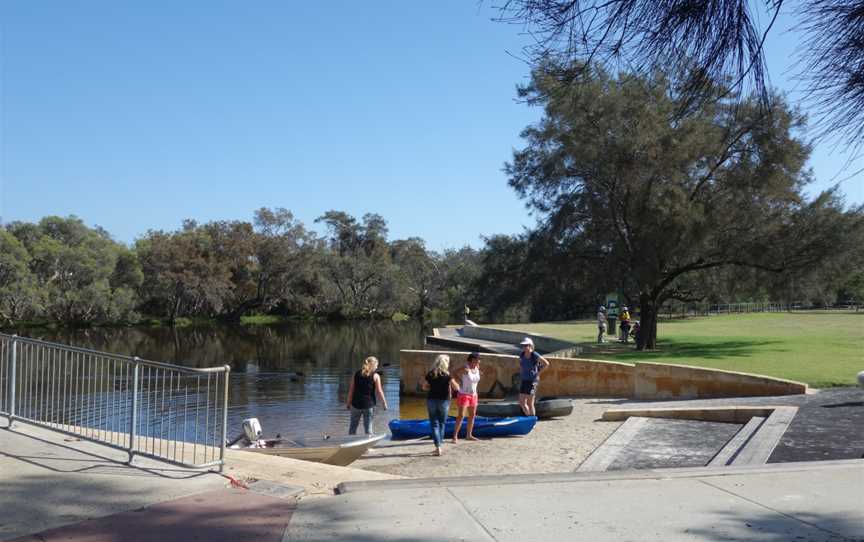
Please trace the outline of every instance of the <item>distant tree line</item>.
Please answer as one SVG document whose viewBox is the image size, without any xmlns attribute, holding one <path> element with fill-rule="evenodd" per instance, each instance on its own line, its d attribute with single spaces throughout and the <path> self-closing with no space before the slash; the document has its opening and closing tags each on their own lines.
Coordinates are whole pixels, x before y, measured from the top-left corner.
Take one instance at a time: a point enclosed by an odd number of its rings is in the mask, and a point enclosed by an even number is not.
<svg viewBox="0 0 864 542">
<path fill-rule="evenodd" d="M 218 221 L 201 224 L 188 219 L 178 231 L 150 230 L 128 247 L 113 240 L 108 232 L 99 227 L 89 228 L 78 217 L 45 217 L 38 223 L 13 222 L 0 229 L 0 323 L 7 325 L 21 321 L 72 324 L 132 324 L 155 318 L 173 324 L 180 318 L 203 318 L 236 321 L 245 315 L 259 314 L 342 319 L 407 317 L 447 320 L 461 317 L 465 303 L 476 303 L 472 288 L 481 270 L 481 252 L 470 247 L 438 253 L 428 250 L 419 238 L 389 241 L 386 221 L 380 215 L 368 214 L 359 221 L 345 212 L 329 211 L 316 220 L 326 225 L 327 235 L 322 237 L 309 230 L 286 209 L 261 209 L 256 212 L 253 221 Z"/>
<path fill-rule="evenodd" d="M 199 224 L 188 219 L 178 231 L 149 231 L 129 247 L 114 241 L 105 229 L 87 227 L 78 217 L 44 217 L 39 223 L 13 222 L 0 229 L 0 326 L 27 322 L 69 325 L 135 325 L 154 318 L 173 325 L 180 317 L 236 321 L 242 316 L 262 314 L 302 318 L 353 319 L 380 319 L 402 314 L 415 319 L 448 322 L 461 321 L 466 303 L 474 320 L 494 322 L 569 319 L 589 316 L 609 291 L 615 291 L 621 276 L 609 267 L 584 268 L 559 250 L 552 250 L 537 232 L 513 236 L 499 235 L 488 238 L 481 249 L 466 248 L 429 252 L 420 238 L 388 241 L 386 220 L 372 213 L 359 221 L 345 212 L 330 211 L 318 219 L 328 227 L 324 237 L 308 230 L 286 210 L 261 208 L 252 222 L 222 221 Z M 849 261 L 816 267 L 807 274 L 779 275 L 737 268 L 701 273 L 703 300 L 717 303 L 751 300 L 804 299 L 823 304 L 839 300 L 864 298 L 864 271 Z"/>
</svg>

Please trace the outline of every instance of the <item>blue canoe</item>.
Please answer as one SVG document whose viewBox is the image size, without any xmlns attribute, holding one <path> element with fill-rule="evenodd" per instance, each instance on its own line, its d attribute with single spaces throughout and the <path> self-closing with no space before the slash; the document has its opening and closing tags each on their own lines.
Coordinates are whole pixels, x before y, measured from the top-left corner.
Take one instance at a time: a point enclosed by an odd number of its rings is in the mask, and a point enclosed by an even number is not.
<svg viewBox="0 0 864 542">
<path fill-rule="evenodd" d="M 485 438 L 528 434 L 533 429 L 538 417 L 484 417 L 476 416 L 473 433 L 477 438 Z M 399 419 L 390 421 L 389 426 L 393 439 L 409 439 L 427 437 L 431 436 L 430 423 L 429 419 L 415 419 L 404 420 Z M 455 417 L 449 417 L 445 425 L 445 438 L 452 438 L 455 426 Z M 459 435 L 464 438 L 467 428 L 467 419 L 463 419 Z"/>
</svg>

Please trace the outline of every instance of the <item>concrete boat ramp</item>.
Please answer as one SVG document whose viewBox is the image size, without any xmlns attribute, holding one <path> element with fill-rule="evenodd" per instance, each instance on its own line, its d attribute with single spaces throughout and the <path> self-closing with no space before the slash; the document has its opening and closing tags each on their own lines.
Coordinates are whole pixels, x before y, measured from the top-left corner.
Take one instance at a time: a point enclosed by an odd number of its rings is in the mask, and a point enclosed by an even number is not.
<svg viewBox="0 0 864 542">
<path fill-rule="evenodd" d="M 465 325 L 461 327 L 454 327 L 434 328 L 432 334 L 426 337 L 426 344 L 435 347 L 443 346 L 468 352 L 475 351 L 489 353 L 511 355 L 518 355 L 522 352 L 519 343 L 526 337 L 530 337 L 534 341 L 536 351 L 541 354 L 547 354 L 562 357 L 569 357 L 581 354 L 581 347 L 576 344 L 534 333 L 516 330 L 511 330 L 472 325 Z"/>
<path fill-rule="evenodd" d="M 17 425 L 12 431 L 0 428 L 0 540 L 55 542 L 113 541 L 144 542 L 259 540 L 263 541 L 394 540 L 426 541 L 455 540 L 525 541 L 578 540 L 688 541 L 692 540 L 823 541 L 864 541 L 864 459 L 734 467 L 659 469 L 632 471 L 454 477 L 409 479 L 282 458 L 256 458 L 273 464 L 243 465 L 244 456 L 229 457 L 229 471 L 246 483 L 236 488 L 225 475 L 188 471 L 138 457 L 133 467 L 123 464 L 124 454 L 36 427 Z M 330 489 L 338 479 L 347 480 L 339 485 L 337 496 Z M 247 472 L 258 472 L 265 478 L 258 481 Z"/>
</svg>

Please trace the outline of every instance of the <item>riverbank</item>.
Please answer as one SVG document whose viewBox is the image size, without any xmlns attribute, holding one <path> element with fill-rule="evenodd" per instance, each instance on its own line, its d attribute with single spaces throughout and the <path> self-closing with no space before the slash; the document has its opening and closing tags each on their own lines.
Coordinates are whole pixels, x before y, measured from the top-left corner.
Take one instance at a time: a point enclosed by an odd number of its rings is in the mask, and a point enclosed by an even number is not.
<svg viewBox="0 0 864 542">
<path fill-rule="evenodd" d="M 501 438 L 472 441 L 460 440 L 456 445 L 446 440 L 443 456 L 432 456 L 433 446 L 430 439 L 399 441 L 388 441 L 376 447 L 351 465 L 355 468 L 413 478 L 464 476 L 503 474 L 557 473 L 574 471 L 587 456 L 620 426 L 620 422 L 599 421 L 604 411 L 620 404 L 623 400 L 594 398 L 574 399 L 574 412 L 568 417 L 539 421 L 531 433 L 523 437 Z"/>
</svg>

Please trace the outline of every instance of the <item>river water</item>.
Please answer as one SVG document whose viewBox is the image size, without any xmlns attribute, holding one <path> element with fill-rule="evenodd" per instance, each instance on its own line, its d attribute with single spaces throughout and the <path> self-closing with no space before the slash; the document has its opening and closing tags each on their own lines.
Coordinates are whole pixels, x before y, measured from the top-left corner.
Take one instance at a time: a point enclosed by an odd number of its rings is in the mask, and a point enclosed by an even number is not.
<svg viewBox="0 0 864 542">
<path fill-rule="evenodd" d="M 346 434 L 349 420 L 345 400 L 352 376 L 367 356 L 374 355 L 380 360 L 379 369 L 390 410 L 376 409 L 374 432 L 386 432 L 389 420 L 401 417 L 425 417 L 425 405 L 416 399 L 399 401 L 399 350 L 404 349 L 422 349 L 426 330 L 417 322 L 385 322 L 337 323 L 318 322 L 263 326 L 217 325 L 165 328 L 17 329 L 4 332 L 47 341 L 197 368 L 231 365 L 228 429 L 229 434 L 238 433 L 243 418 L 258 417 L 267 435 L 279 434 L 288 438 Z"/>
</svg>

